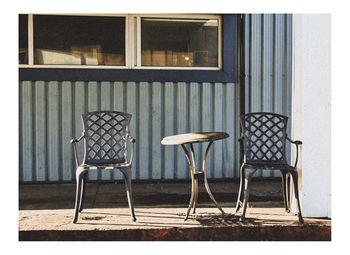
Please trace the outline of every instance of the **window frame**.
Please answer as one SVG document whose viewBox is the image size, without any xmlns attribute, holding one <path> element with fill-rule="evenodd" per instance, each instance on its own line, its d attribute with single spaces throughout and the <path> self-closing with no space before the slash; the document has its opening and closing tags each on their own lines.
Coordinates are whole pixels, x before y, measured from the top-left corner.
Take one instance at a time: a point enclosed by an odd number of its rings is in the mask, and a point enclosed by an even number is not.
<svg viewBox="0 0 350 255">
<path fill-rule="evenodd" d="M 19 80 L 56 80 L 87 81 L 91 80 L 98 81 L 110 80 L 123 81 L 171 81 L 175 82 L 179 81 L 188 82 L 237 82 L 238 56 L 238 28 L 239 14 L 206 15 L 166 14 L 61 14 L 53 14 L 57 15 L 88 16 L 121 16 L 125 17 L 125 43 L 126 47 L 125 52 L 125 66 L 83 65 L 34 65 L 33 50 L 34 50 L 33 21 L 33 15 L 53 15 L 51 14 L 28 14 L 28 64 L 19 64 Z M 219 67 L 161 67 L 157 66 L 149 67 L 134 65 L 138 63 L 141 64 L 141 30 L 141 17 L 162 17 L 202 18 L 219 17 L 219 32 L 218 37 L 219 43 L 218 52 Z M 135 50 L 139 51 L 139 54 L 135 54 Z"/>
</svg>

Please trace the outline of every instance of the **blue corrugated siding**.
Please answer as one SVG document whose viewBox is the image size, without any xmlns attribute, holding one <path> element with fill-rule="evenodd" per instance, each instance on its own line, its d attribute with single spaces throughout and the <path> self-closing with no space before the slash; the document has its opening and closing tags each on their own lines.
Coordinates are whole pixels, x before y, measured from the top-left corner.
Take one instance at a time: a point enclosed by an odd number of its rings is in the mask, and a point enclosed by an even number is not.
<svg viewBox="0 0 350 255">
<path fill-rule="evenodd" d="M 20 180 L 24 182 L 42 181 L 51 182 L 73 181 L 75 168 L 72 147 L 69 141 L 72 137 L 77 137 L 81 135 L 82 126 L 80 116 L 84 111 L 105 110 L 110 109 L 129 112 L 133 115 L 131 123 L 131 133 L 137 139 L 133 169 L 133 178 L 140 180 L 178 179 L 189 179 L 189 172 L 182 149 L 178 147 L 165 147 L 160 144 L 161 139 L 165 136 L 183 132 L 216 130 L 229 132 L 231 137 L 223 142 L 216 143 L 210 154 L 208 163 L 210 167 L 209 178 L 237 177 L 237 163 L 235 159 L 238 152 L 237 138 L 239 130 L 234 125 L 239 114 L 237 106 L 239 91 L 239 87 L 231 83 L 194 83 L 126 82 L 58 82 L 26 81 L 20 83 L 21 103 L 21 124 L 20 128 L 21 154 Z M 105 171 L 92 171 L 89 176 L 89 180 L 119 180 L 122 176 L 117 172 Z M 206 150 L 202 146 L 196 145 L 198 156 Z M 78 147 L 80 159 L 82 159 L 82 142 Z"/>
<path fill-rule="evenodd" d="M 291 117 L 292 76 L 292 14 L 253 14 L 251 15 L 245 15 L 245 43 L 244 47 L 245 57 L 245 112 L 266 111 L 282 114 Z M 254 176 L 267 177 L 280 176 L 279 172 L 273 171 L 260 171 Z M 287 155 L 290 155 L 290 148 L 287 146 Z M 288 130 L 290 133 L 290 120 Z"/>
<path fill-rule="evenodd" d="M 19 157 L 19 178 L 21 182 L 66 182 L 75 180 L 75 166 L 72 147 L 69 142 L 71 138 L 80 136 L 82 128 L 80 115 L 88 111 L 112 109 L 131 113 L 133 117 L 131 123 L 131 133 L 137 139 L 133 169 L 133 178 L 138 180 L 189 179 L 189 170 L 181 147 L 163 146 L 159 143 L 164 136 L 192 131 L 224 131 L 230 134 L 230 138 L 215 143 L 209 155 L 207 165 L 209 178 L 239 178 L 239 149 L 237 139 L 239 135 L 238 119 L 240 111 L 240 88 L 238 84 L 229 83 L 141 82 L 122 82 L 116 81 L 92 82 L 22 81 L 19 85 L 20 98 Z M 245 43 L 244 47 L 245 61 L 245 111 L 271 111 L 291 116 L 292 15 L 255 14 L 245 16 Z M 123 176 L 117 171 L 106 170 L 97 172 L 92 171 L 89 175 L 89 180 L 120 180 Z M 204 145 L 195 144 L 197 159 L 200 163 L 205 149 Z M 275 176 L 273 172 L 259 173 L 261 177 Z M 82 142 L 78 147 L 80 160 L 82 157 Z"/>
</svg>

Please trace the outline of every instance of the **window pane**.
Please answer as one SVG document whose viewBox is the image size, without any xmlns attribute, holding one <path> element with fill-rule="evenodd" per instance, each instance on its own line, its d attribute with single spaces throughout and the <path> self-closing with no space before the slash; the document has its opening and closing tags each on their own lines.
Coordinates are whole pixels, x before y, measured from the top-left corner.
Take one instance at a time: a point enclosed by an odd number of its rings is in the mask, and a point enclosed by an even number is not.
<svg viewBox="0 0 350 255">
<path fill-rule="evenodd" d="M 19 64 L 28 64 L 28 15 L 20 14 L 19 17 Z"/>
<path fill-rule="evenodd" d="M 34 15 L 34 63 L 48 65 L 52 64 L 59 65 L 96 65 L 125 66 L 125 17 L 102 17 L 54 15 Z"/>
<path fill-rule="evenodd" d="M 146 18 L 141 18 L 141 62 L 142 66 L 163 66 L 186 67 L 218 67 L 218 19 L 202 19 Z"/>
</svg>

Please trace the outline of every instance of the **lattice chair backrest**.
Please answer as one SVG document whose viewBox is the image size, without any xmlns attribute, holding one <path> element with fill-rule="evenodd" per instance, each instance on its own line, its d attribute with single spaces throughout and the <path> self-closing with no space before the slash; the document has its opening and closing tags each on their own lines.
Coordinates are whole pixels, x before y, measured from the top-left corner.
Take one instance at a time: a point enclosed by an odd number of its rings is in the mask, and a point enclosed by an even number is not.
<svg viewBox="0 0 350 255">
<path fill-rule="evenodd" d="M 264 112 L 257 112 L 255 113 L 249 113 L 241 116 L 241 123 L 243 139 L 245 159 L 244 159 L 246 163 L 277 164 L 282 164 L 286 163 L 285 145 L 286 143 L 286 132 L 288 117 L 282 115 Z"/>
<path fill-rule="evenodd" d="M 97 111 L 95 112 L 90 112 L 82 115 L 85 142 L 84 159 L 83 163 L 93 165 L 114 164 L 127 162 L 127 140 L 129 133 L 129 125 L 132 115 L 127 113 L 112 111 Z"/>
</svg>

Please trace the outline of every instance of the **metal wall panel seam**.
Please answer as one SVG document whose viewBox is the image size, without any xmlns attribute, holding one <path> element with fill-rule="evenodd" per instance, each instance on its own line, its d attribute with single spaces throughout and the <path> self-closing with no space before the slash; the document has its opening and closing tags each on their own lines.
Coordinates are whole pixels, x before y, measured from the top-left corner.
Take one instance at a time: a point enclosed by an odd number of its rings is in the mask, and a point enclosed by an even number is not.
<svg viewBox="0 0 350 255">
<path fill-rule="evenodd" d="M 49 144 L 48 140 L 49 134 L 49 130 L 48 126 L 49 120 L 48 122 L 49 117 L 48 108 L 48 100 L 49 90 L 48 86 L 49 82 L 48 81 L 44 81 L 44 86 L 45 102 L 45 138 L 46 136 L 45 145 L 45 159 L 46 157 L 45 166 L 45 173 L 46 181 L 50 181 L 49 174 Z"/>
<path fill-rule="evenodd" d="M 134 116 L 133 120 L 130 123 L 130 132 L 134 133 L 136 137 L 137 140 L 138 138 L 140 133 L 139 126 L 140 126 L 139 119 L 139 109 L 140 105 L 139 100 L 140 102 L 140 96 L 138 86 L 140 85 L 135 82 L 128 82 L 125 84 L 126 92 L 126 111 Z M 137 142 L 135 144 L 135 152 L 134 150 L 135 161 L 132 165 L 132 178 L 135 179 L 139 179 L 140 177 L 140 167 L 141 163 L 139 158 L 140 144 L 141 143 Z"/>
<path fill-rule="evenodd" d="M 213 118 L 214 126 L 214 131 L 224 131 L 223 128 L 223 106 L 224 108 L 223 101 L 223 95 L 224 97 L 223 89 L 223 85 L 219 83 L 214 83 L 214 105 L 213 103 L 214 109 L 214 114 Z M 214 158 L 214 168 L 212 169 L 214 178 L 218 178 L 222 176 L 223 172 L 223 159 L 222 161 L 223 153 L 223 140 L 219 140 L 213 143 L 212 154 Z"/>
<path fill-rule="evenodd" d="M 162 136 L 162 127 L 163 123 L 162 114 L 163 109 L 162 106 L 162 94 L 163 84 L 159 82 L 154 82 L 148 86 L 151 88 L 151 96 L 150 100 L 151 104 L 151 111 L 152 115 L 149 119 L 151 129 L 150 133 L 153 134 L 150 136 L 151 152 L 151 180 L 161 179 L 162 175 L 162 160 L 163 162 L 162 153 L 163 147 L 160 143 Z"/>
<path fill-rule="evenodd" d="M 18 178 L 19 176 L 19 181 L 22 182 L 23 180 L 23 173 L 24 169 L 22 163 L 23 165 L 24 160 L 23 159 L 23 133 L 23 120 L 22 122 L 23 116 L 23 109 L 22 111 L 23 104 L 23 100 L 22 91 L 23 82 L 20 82 L 19 85 L 18 93 L 19 101 L 18 108 L 19 106 L 19 120 L 18 139 L 19 137 L 18 144 L 19 148 L 18 152 L 19 156 L 18 161 L 19 171 Z"/>
<path fill-rule="evenodd" d="M 63 179 L 63 171 L 62 152 L 63 143 L 62 138 L 62 95 L 62 81 L 58 82 L 58 125 L 59 125 L 58 132 L 58 142 L 59 140 L 58 147 L 58 175 L 59 181 L 62 181 Z M 61 128 L 60 126 L 61 124 Z"/>
<path fill-rule="evenodd" d="M 261 26 L 261 14 L 255 14 L 252 18 L 252 46 L 254 50 L 252 52 L 252 60 L 253 58 L 252 65 L 252 84 L 251 88 L 252 98 L 251 107 L 252 111 L 260 111 L 262 91 L 261 90 L 261 66 L 260 68 L 261 62 L 261 33 L 262 35 Z"/>
<path fill-rule="evenodd" d="M 205 110 L 208 112 L 207 119 L 203 122 L 207 124 L 203 127 L 208 131 L 211 131 L 215 129 L 213 118 L 214 120 L 215 110 L 215 105 L 214 107 L 215 99 L 215 88 L 213 83 L 208 83 L 206 87 L 203 88 L 207 89 L 203 92 L 205 92 L 206 103 L 207 101 L 208 107 L 202 109 Z M 208 178 L 213 178 L 214 176 L 214 157 L 213 155 L 214 151 L 212 148 L 209 152 L 206 164 L 208 169 L 207 174 Z M 202 145 L 204 153 L 207 147 L 207 143 Z"/>
<path fill-rule="evenodd" d="M 261 77 L 260 81 L 261 99 L 261 103 L 260 108 L 262 112 L 263 107 L 264 97 L 263 82 L 264 84 L 264 59 L 265 61 L 264 54 L 264 36 L 265 32 L 264 27 L 264 19 L 265 15 L 263 13 L 261 16 L 261 27 L 260 29 L 261 33 L 260 40 L 261 38 L 261 42 L 260 61 L 260 69 Z"/>
<path fill-rule="evenodd" d="M 283 36 L 281 36 L 283 32 L 283 26 L 284 28 L 282 21 L 281 14 L 276 14 L 276 20 L 277 20 L 275 24 L 276 29 L 276 33 L 275 42 L 276 40 L 275 49 L 275 63 L 276 61 L 275 70 L 275 77 L 276 82 L 275 93 L 275 112 L 281 114 L 283 114 L 283 81 L 282 73 L 283 71 L 283 65 L 284 61 L 282 61 L 283 53 Z"/>
<path fill-rule="evenodd" d="M 273 71 L 272 78 L 272 112 L 275 112 L 275 96 L 276 78 L 275 73 L 276 60 L 275 62 L 276 56 L 275 49 L 276 41 L 275 43 L 276 31 L 276 14 L 273 14 L 273 39 L 272 44 L 273 42 L 272 50 L 273 48 L 272 55 L 272 64 L 273 62 L 272 69 L 272 73 Z"/>
<path fill-rule="evenodd" d="M 59 146 L 59 136 L 58 132 L 59 122 L 59 109 L 58 111 L 59 103 L 59 91 L 58 86 L 59 86 L 58 82 L 54 81 L 50 81 L 47 86 L 48 86 L 48 154 L 49 176 L 49 181 L 59 181 L 59 152 L 58 154 Z"/>
<path fill-rule="evenodd" d="M 226 132 L 231 136 L 227 139 L 225 139 L 224 146 L 225 156 L 224 161 L 225 169 L 223 177 L 234 177 L 234 171 L 236 162 L 235 160 L 237 152 L 236 149 L 236 135 L 234 131 L 238 129 L 235 127 L 237 119 L 236 120 L 237 114 L 235 105 L 237 105 L 236 99 L 235 95 L 236 95 L 235 91 L 236 87 L 240 87 L 232 83 L 227 83 L 224 94 L 225 98 L 224 116 L 225 121 L 224 125 Z"/>
<path fill-rule="evenodd" d="M 176 134 L 186 133 L 188 129 L 188 92 L 187 87 L 185 82 L 180 82 L 176 84 L 177 96 L 176 108 L 177 116 L 177 120 L 176 125 L 177 127 Z M 189 169 L 186 161 L 185 160 L 184 153 L 181 147 L 182 146 L 176 146 L 177 156 L 177 161 L 176 178 L 179 179 L 186 179 Z"/>
<path fill-rule="evenodd" d="M 239 154 L 241 154 L 240 145 L 238 141 L 238 139 L 240 136 L 239 118 L 241 112 L 240 105 L 242 105 L 240 101 L 245 99 L 240 98 L 241 93 L 240 92 L 241 87 L 239 86 L 235 86 L 235 94 L 234 98 L 235 98 L 237 103 L 235 105 L 234 103 L 235 111 L 234 125 L 235 135 L 234 140 L 235 144 L 234 148 L 234 156 L 235 154 L 234 160 L 235 158 L 234 165 L 235 167 L 233 173 L 233 177 L 239 178 L 240 160 L 244 156 Z"/>
<path fill-rule="evenodd" d="M 32 119 L 31 122 L 31 131 L 32 129 L 31 141 L 33 150 L 31 154 L 32 160 L 31 158 L 32 166 L 32 170 L 31 177 L 32 175 L 32 180 L 36 180 L 37 179 L 36 168 L 36 158 L 35 154 L 36 144 L 36 139 L 37 135 L 35 131 L 36 131 L 36 121 L 35 123 L 36 115 L 36 107 L 35 100 L 36 102 L 35 87 L 35 82 L 31 82 L 31 89 L 30 87 L 31 93 L 31 103 L 30 101 L 31 107 L 31 115 L 30 115 Z"/>
<path fill-rule="evenodd" d="M 273 36 L 273 18 L 271 14 L 266 14 L 268 15 L 264 15 L 265 20 L 263 34 L 264 32 L 264 39 L 263 54 L 264 58 L 263 65 L 263 72 L 264 76 L 263 83 L 263 90 L 262 88 L 263 93 L 262 100 L 263 102 L 262 111 L 266 111 L 271 112 L 273 108 L 272 107 L 272 78 L 273 74 L 272 65 L 273 60 L 271 56 L 273 54 L 271 54 L 273 50 L 272 46 Z"/>
<path fill-rule="evenodd" d="M 174 113 L 174 134 L 176 134 L 178 133 L 178 129 L 177 124 L 176 125 L 178 119 L 177 106 L 178 95 L 177 90 L 177 83 L 173 83 L 173 85 L 172 87 L 174 91 L 173 111 Z M 178 160 L 178 149 L 174 146 L 173 145 L 174 149 L 174 179 L 177 179 Z"/>
<path fill-rule="evenodd" d="M 251 112 L 251 96 L 252 76 L 251 72 L 252 60 L 252 53 L 251 55 L 252 49 L 252 44 L 251 40 L 252 36 L 252 31 L 251 26 L 252 20 L 252 16 L 250 13 L 246 18 L 246 30 L 248 30 L 248 33 L 245 33 L 246 37 L 245 44 L 246 42 L 245 53 L 245 58 L 249 61 L 246 61 L 246 67 L 245 72 L 247 77 L 245 87 L 246 91 L 245 96 L 246 94 L 246 108 L 245 106 L 246 113 Z"/>
<path fill-rule="evenodd" d="M 112 95 L 113 101 L 113 110 L 124 112 L 126 111 L 126 103 L 125 105 L 126 97 L 126 90 L 123 82 L 114 82 L 112 88 L 113 86 L 113 91 Z M 118 170 L 113 170 L 112 180 L 123 180 L 123 176 L 121 172 Z M 136 133 L 132 131 L 130 131 L 131 136 L 132 136 L 136 139 L 136 143 L 140 143 Z M 131 119 L 131 123 L 132 122 L 136 121 L 136 117 L 134 114 Z M 134 158 L 134 160 L 133 164 L 135 164 L 136 160 L 136 158 Z M 130 158 L 130 152 L 129 154 L 129 160 Z"/>
<path fill-rule="evenodd" d="M 199 106 L 200 98 L 200 85 L 199 83 L 191 82 L 189 85 L 189 115 L 189 132 L 199 132 L 200 130 L 200 124 L 199 120 L 200 112 L 200 104 Z M 193 146 L 195 152 L 197 164 L 197 168 L 199 169 L 202 167 L 197 163 L 201 162 L 200 159 L 200 150 L 201 144 L 196 142 Z"/>
<path fill-rule="evenodd" d="M 286 61 L 287 71 L 286 75 L 287 83 L 287 112 L 288 116 L 292 117 L 292 59 L 293 55 L 292 54 L 293 50 L 292 49 L 293 31 L 292 14 L 286 14 L 287 22 L 286 35 L 287 33 L 286 42 L 286 48 L 287 52 Z M 288 123 L 288 127 L 287 131 L 290 136 L 291 134 L 292 119 L 290 118 Z M 290 154 L 291 148 L 289 145 L 287 152 L 287 156 L 288 160 L 290 160 L 291 152 Z M 294 139 L 298 139 L 296 138 L 291 138 Z"/>
<path fill-rule="evenodd" d="M 71 106 L 70 115 L 71 113 L 71 132 L 70 139 L 75 138 L 76 129 L 75 122 L 75 84 L 74 82 L 70 82 L 71 96 L 72 101 Z M 73 147 L 70 143 L 71 152 L 72 154 L 70 163 L 71 169 L 71 179 L 72 181 L 75 180 L 75 174 L 76 170 L 75 167 L 76 167 L 74 158 L 73 153 Z M 66 141 L 69 142 L 71 141 Z"/>
<path fill-rule="evenodd" d="M 151 179 L 151 163 L 150 165 L 152 155 L 151 154 L 150 141 L 150 137 L 152 133 L 150 125 L 149 120 L 151 116 L 151 98 L 149 87 L 150 87 L 147 82 L 140 82 L 139 87 L 140 93 L 139 91 L 140 96 L 139 107 L 139 116 L 135 116 L 135 118 L 139 118 L 140 127 L 137 140 L 139 144 L 140 149 L 139 154 L 140 167 L 139 172 L 140 172 L 139 177 L 141 179 Z"/>
<path fill-rule="evenodd" d="M 165 137 L 165 100 L 165 84 L 163 81 L 161 84 L 161 121 L 162 119 L 161 128 L 161 139 L 164 137 Z M 157 142 L 160 144 L 161 148 L 161 173 L 161 177 L 160 177 L 162 180 L 165 179 L 165 146 L 164 148 L 161 144 L 161 140 L 160 140 Z"/>
<path fill-rule="evenodd" d="M 166 82 L 164 85 L 164 122 L 163 127 L 164 131 L 163 136 L 175 135 L 176 112 L 175 107 L 175 93 L 174 84 L 170 82 Z M 175 173 L 176 165 L 176 152 L 174 146 L 164 146 L 164 170 L 163 168 L 164 174 L 164 179 L 174 179 L 176 175 Z"/>
<path fill-rule="evenodd" d="M 65 181 L 72 180 L 71 168 L 72 168 L 72 158 L 73 153 L 72 146 L 69 141 L 72 137 L 72 118 L 71 114 L 72 102 L 71 85 L 69 81 L 65 81 L 61 83 L 61 113 L 60 112 L 61 118 L 61 139 L 60 137 L 61 143 L 61 154 L 60 159 L 62 166 L 61 165 L 62 173 L 62 180 Z"/>
</svg>

